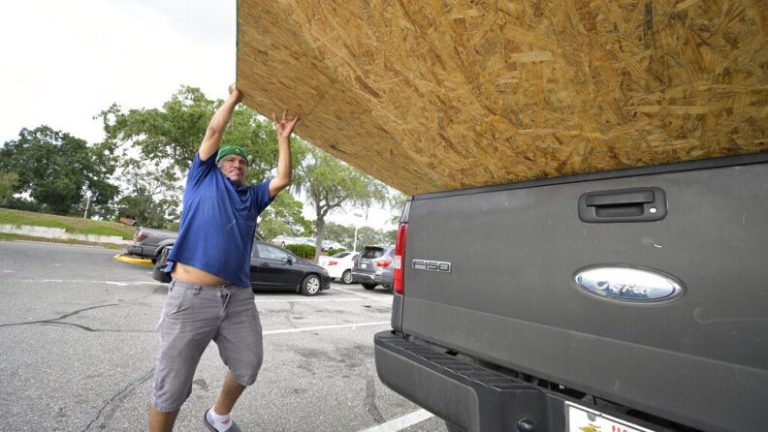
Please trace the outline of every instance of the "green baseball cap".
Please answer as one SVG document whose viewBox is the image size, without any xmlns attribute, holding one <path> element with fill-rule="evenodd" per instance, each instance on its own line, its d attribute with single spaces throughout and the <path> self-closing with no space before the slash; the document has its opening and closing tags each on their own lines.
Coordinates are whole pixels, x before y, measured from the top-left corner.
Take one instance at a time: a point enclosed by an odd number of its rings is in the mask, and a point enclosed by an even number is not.
<svg viewBox="0 0 768 432">
<path fill-rule="evenodd" d="M 217 154 L 216 161 L 217 162 L 222 158 L 228 155 L 236 154 L 240 156 L 247 161 L 248 157 L 247 152 L 243 148 L 236 146 L 226 146 L 219 149 Z"/>
</svg>

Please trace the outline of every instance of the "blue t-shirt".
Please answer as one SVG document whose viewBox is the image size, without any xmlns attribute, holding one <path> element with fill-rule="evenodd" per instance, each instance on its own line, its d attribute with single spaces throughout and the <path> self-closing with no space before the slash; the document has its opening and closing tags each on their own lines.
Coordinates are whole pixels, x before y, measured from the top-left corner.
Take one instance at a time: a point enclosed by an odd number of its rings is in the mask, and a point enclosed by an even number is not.
<svg viewBox="0 0 768 432">
<path fill-rule="evenodd" d="M 254 185 L 237 187 L 218 169 L 213 155 L 205 161 L 201 161 L 197 153 L 188 174 L 186 187 L 183 198 L 183 209 L 179 234 L 168 258 L 169 264 L 166 271 L 170 271 L 176 262 L 183 263 L 217 276 L 237 286 L 249 287 L 250 259 L 258 216 L 272 201 L 269 196 L 269 180 Z"/>
</svg>

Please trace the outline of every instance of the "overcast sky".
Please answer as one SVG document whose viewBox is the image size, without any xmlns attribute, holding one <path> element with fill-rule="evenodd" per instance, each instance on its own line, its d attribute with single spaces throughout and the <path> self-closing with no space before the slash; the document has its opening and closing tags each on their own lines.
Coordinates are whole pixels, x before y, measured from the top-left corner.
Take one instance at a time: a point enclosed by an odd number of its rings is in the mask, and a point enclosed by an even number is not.
<svg viewBox="0 0 768 432">
<path fill-rule="evenodd" d="M 16 139 L 22 127 L 32 128 L 45 124 L 94 143 L 104 137 L 100 125 L 93 117 L 114 102 L 126 108 L 158 107 L 183 84 L 198 86 L 211 98 L 225 97 L 227 85 L 235 80 L 235 1 L 197 0 L 3 0 L 0 4 L 0 53 L 4 62 L 1 69 L 0 140 Z"/>
<path fill-rule="evenodd" d="M 210 99 L 225 98 L 228 84 L 236 80 L 236 0 L 0 0 L 0 55 L 3 61 L 0 67 L 0 144 L 17 138 L 21 129 L 46 125 L 94 143 L 104 138 L 100 122 L 92 118 L 116 102 L 124 108 L 159 108 L 182 85 L 198 86 Z M 381 224 L 389 215 L 370 212 L 369 225 Z M 341 223 L 353 223 L 339 214 L 334 219 Z"/>
</svg>

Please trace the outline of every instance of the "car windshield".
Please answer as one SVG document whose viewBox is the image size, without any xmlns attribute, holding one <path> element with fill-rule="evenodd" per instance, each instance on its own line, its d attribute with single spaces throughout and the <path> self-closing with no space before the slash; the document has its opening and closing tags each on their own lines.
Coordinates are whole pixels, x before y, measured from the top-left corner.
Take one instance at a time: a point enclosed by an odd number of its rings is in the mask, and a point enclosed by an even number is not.
<svg viewBox="0 0 768 432">
<path fill-rule="evenodd" d="M 351 254 L 349 253 L 351 252 L 341 252 L 332 256 L 332 257 L 337 258 L 343 258 Z"/>
</svg>

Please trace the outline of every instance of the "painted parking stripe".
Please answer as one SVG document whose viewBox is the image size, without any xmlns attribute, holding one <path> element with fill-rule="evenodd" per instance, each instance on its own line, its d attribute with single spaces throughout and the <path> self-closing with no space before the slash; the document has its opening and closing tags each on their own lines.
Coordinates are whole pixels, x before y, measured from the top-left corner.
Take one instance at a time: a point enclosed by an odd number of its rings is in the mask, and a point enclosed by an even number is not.
<svg viewBox="0 0 768 432">
<path fill-rule="evenodd" d="M 272 298 L 268 298 L 256 297 L 255 300 L 256 304 L 269 303 L 273 303 L 277 302 L 281 303 L 290 302 L 317 302 L 326 301 L 330 302 L 334 301 L 349 302 L 360 302 L 364 300 L 364 299 L 353 297 L 339 297 L 327 298 L 323 297 L 317 298 L 292 298 L 288 297 Z"/>
<path fill-rule="evenodd" d="M 332 325 L 309 327 L 292 328 L 288 329 L 275 330 L 263 331 L 263 335 L 294 333 L 312 331 L 345 328 L 352 328 L 374 326 L 391 325 L 390 321 L 382 321 L 380 322 L 358 323 L 348 324 Z"/>
<path fill-rule="evenodd" d="M 52 279 L 32 280 L 26 279 L 19 282 L 28 283 L 83 283 L 88 284 L 92 283 L 97 284 L 104 284 L 121 286 L 140 285 L 157 285 L 159 282 L 141 281 L 118 281 L 96 280 L 74 280 Z"/>
<path fill-rule="evenodd" d="M 370 300 L 389 303 L 390 305 L 392 302 L 392 297 L 390 296 L 385 297 L 381 296 L 377 296 L 360 293 L 346 289 L 337 287 L 334 287 L 334 289 L 345 293 L 353 295 Z"/>
<path fill-rule="evenodd" d="M 422 409 L 389 421 L 385 423 L 366 429 L 359 432 L 396 432 L 404 429 L 433 417 L 432 413 Z"/>
</svg>

